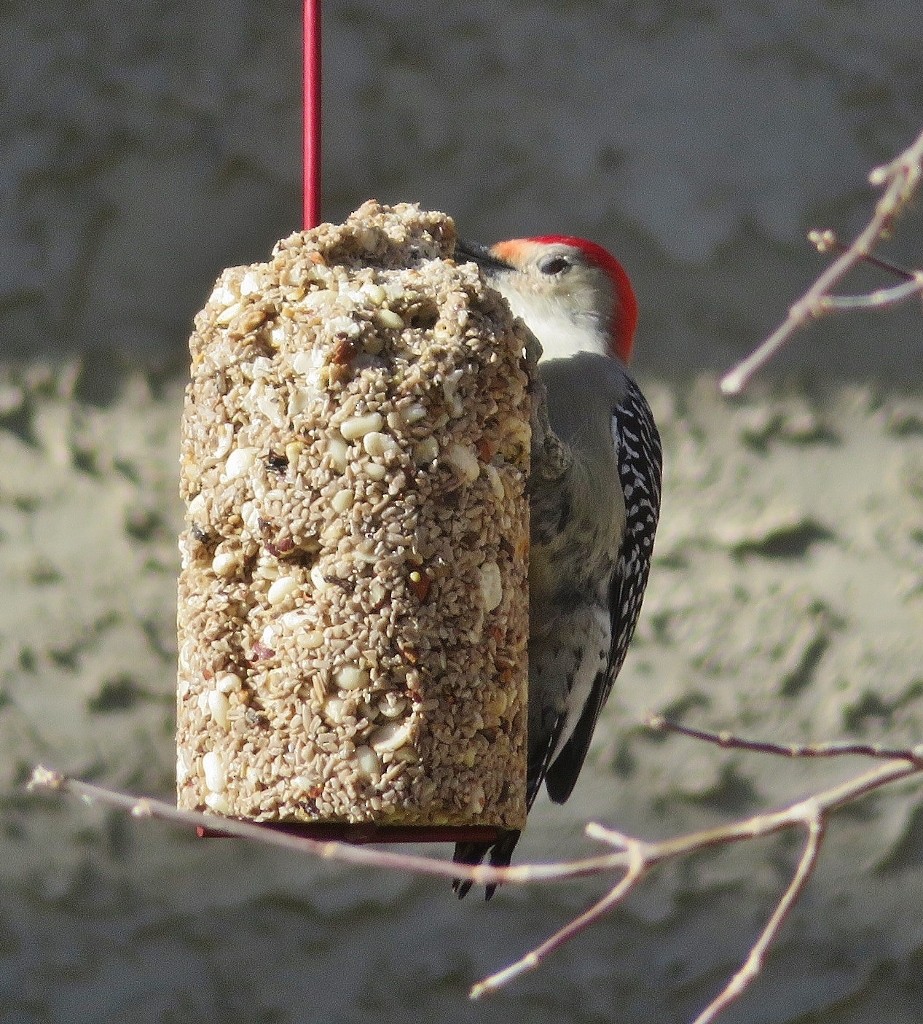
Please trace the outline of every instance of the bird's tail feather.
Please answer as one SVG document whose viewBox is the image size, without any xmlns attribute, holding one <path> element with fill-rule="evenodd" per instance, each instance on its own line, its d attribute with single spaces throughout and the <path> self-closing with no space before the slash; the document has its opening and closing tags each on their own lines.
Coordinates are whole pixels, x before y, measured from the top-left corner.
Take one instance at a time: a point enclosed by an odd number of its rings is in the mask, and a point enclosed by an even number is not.
<svg viewBox="0 0 923 1024">
<path fill-rule="evenodd" d="M 456 863 L 473 865 L 480 864 L 487 856 L 491 867 L 508 867 L 513 853 L 521 834 L 520 830 L 505 831 L 494 843 L 465 842 L 456 844 L 453 860 Z M 453 890 L 461 900 L 472 887 L 473 882 L 458 878 L 453 881 Z M 489 900 L 497 889 L 497 884 L 489 884 L 485 890 L 485 899 Z"/>
</svg>

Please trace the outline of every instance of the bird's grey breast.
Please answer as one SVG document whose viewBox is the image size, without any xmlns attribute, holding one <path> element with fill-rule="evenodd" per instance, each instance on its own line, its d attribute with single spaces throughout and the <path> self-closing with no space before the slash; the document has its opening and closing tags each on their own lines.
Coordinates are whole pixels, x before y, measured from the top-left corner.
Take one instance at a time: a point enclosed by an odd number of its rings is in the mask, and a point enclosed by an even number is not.
<svg viewBox="0 0 923 1024">
<path fill-rule="evenodd" d="M 618 472 L 617 454 L 612 433 L 612 414 L 624 393 L 624 373 L 612 359 L 583 353 L 577 357 L 541 363 L 539 369 L 547 394 L 549 425 L 571 456 L 563 476 L 546 480 L 539 466 L 533 465 L 531 499 L 530 604 L 539 617 L 532 629 L 542 629 L 541 610 L 555 604 L 604 599 L 621 544 L 625 525 L 625 503 Z M 542 459 L 541 451 L 532 457 Z"/>
</svg>

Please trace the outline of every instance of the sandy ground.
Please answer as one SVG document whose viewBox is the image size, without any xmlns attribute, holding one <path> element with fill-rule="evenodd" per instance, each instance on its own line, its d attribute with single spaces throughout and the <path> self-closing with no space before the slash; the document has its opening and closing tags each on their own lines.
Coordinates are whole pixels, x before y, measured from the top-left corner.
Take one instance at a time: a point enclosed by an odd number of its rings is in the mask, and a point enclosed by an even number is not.
<svg viewBox="0 0 923 1024">
<path fill-rule="evenodd" d="M 683 1021 L 707 1000 L 739 960 L 789 875 L 798 845 L 782 838 L 693 859 L 663 872 L 626 908 L 505 994 L 475 1007 L 465 1001 L 466 985 L 536 942 L 600 891 L 597 881 L 542 892 L 504 890 L 491 904 L 455 902 L 439 883 L 317 865 L 223 841 L 208 842 L 57 799 L 25 795 L 23 784 L 36 761 L 138 792 L 170 795 L 172 782 L 175 542 L 180 515 L 175 483 L 181 380 L 153 380 L 136 370 L 69 365 L 7 367 L 0 375 L 0 561 L 4 588 L 0 634 L 0 1021 L 371 1021 Z M 650 709 L 690 723 L 780 740 L 847 738 L 917 743 L 923 726 L 923 395 L 862 386 L 811 396 L 796 385 L 734 403 L 718 398 L 713 381 L 645 381 L 665 442 L 666 474 L 662 525 L 642 623 L 575 797 L 564 810 L 541 804 L 521 848 L 523 859 L 586 851 L 581 822 L 595 817 L 628 831 L 662 837 L 771 806 L 862 770 L 861 762 L 792 764 L 652 735 L 639 724 Z M 727 1021 L 908 1022 L 923 1014 L 923 790 L 918 782 L 867 800 L 836 818 L 819 873 L 786 929 L 765 976 Z"/>
</svg>

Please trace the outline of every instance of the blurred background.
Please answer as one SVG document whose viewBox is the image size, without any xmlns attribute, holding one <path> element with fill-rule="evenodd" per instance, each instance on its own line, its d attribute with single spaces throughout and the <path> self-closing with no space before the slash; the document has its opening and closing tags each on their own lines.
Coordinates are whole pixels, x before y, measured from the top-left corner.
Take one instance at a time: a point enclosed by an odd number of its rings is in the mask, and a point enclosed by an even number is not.
<svg viewBox="0 0 923 1024">
<path fill-rule="evenodd" d="M 486 241 L 534 233 L 581 233 L 613 247 L 633 274 L 644 308 L 641 364 L 672 371 L 722 368 L 769 328 L 821 264 L 803 238 L 810 227 L 833 225 L 845 236 L 861 224 L 871 202 L 866 172 L 910 143 L 923 121 L 921 27 L 917 10 L 905 0 L 757 3 L 465 2 L 431 7 L 403 0 L 346 0 L 325 5 L 324 216 L 338 220 L 366 198 L 415 201 L 454 214 L 463 233 Z M 153 364 L 182 361 L 189 322 L 222 267 L 264 258 L 275 240 L 300 227 L 300 36 L 298 4 L 275 2 L 101 2 L 3 5 L 2 219 L 0 329 L 4 353 L 23 358 L 50 351 L 125 350 Z M 842 320 L 790 357 L 816 375 L 906 372 L 908 317 L 879 318 L 870 344 L 868 323 Z M 914 231 L 907 228 L 894 243 L 894 258 L 914 258 Z"/>
<path fill-rule="evenodd" d="M 685 1022 L 737 966 L 788 879 L 798 847 L 782 838 L 664 870 L 637 899 L 508 991 L 476 1006 L 465 1001 L 468 985 L 540 941 L 603 890 L 597 881 L 455 901 L 445 884 L 316 864 L 223 841 L 205 841 L 22 790 L 36 761 L 140 792 L 171 794 L 178 431 L 190 325 L 222 267 L 265 259 L 275 241 L 300 227 L 300 8 L 290 2 L 0 2 L 0 572 L 0 1022 L 162 1022 L 451 1021 Z M 862 764 L 785 765 L 650 736 L 638 725 L 646 709 L 781 740 L 847 737 L 918 743 L 923 723 L 923 391 L 919 302 L 881 314 L 834 318 L 803 334 L 747 399 L 731 404 L 715 396 L 714 376 L 753 348 L 824 265 L 804 239 L 809 227 L 833 227 L 846 239 L 865 223 L 876 197 L 866 174 L 910 144 L 923 126 L 923 21 L 907 0 L 784 2 L 460 2 L 450 6 L 391 0 L 341 0 L 324 5 L 324 218 L 338 220 L 368 197 L 445 209 L 476 240 L 555 232 L 587 235 L 614 249 L 632 274 L 642 309 L 635 367 L 661 424 L 667 456 L 663 522 L 643 622 L 577 792 L 565 809 L 537 806 L 521 859 L 585 854 L 582 824 L 591 817 L 643 835 L 671 835 L 774 805 L 861 770 Z M 823 864 L 758 984 L 727 1022 L 916 1023 L 923 1007 L 923 816 L 917 784 L 838 816 Z M 921 215 L 917 206 L 882 249 L 890 260 L 919 268 Z M 863 288 L 892 282 L 868 271 L 855 279 Z"/>
</svg>

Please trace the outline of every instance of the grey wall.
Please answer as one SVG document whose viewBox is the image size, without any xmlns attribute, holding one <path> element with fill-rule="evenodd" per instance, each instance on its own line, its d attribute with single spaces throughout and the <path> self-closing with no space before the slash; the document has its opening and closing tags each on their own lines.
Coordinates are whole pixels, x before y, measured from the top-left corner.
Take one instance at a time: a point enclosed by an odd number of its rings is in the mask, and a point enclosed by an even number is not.
<svg viewBox="0 0 923 1024">
<path fill-rule="evenodd" d="M 325 6 L 325 127 L 324 216 L 337 219 L 367 197 L 413 200 L 452 212 L 466 234 L 485 239 L 556 230 L 590 235 L 619 252 L 634 276 L 644 312 L 637 359 L 643 370 L 721 369 L 769 329 L 821 265 L 802 238 L 810 225 L 857 229 L 874 196 L 863 183 L 869 166 L 898 152 L 923 126 L 923 23 L 913 2 L 652 3 L 466 1 L 451 5 L 405 0 L 329 0 Z M 0 4 L 0 156 L 0 356 L 19 356 L 114 348 L 157 364 L 182 364 L 189 322 L 222 266 L 264 258 L 275 239 L 300 226 L 300 5 L 269 0 L 182 3 L 108 0 Z M 878 374 L 916 378 L 922 362 L 919 305 L 895 314 L 836 320 L 804 338 L 778 371 L 797 365 L 813 376 Z M 920 215 L 907 221 L 890 250 L 894 258 L 920 265 Z"/>
</svg>

